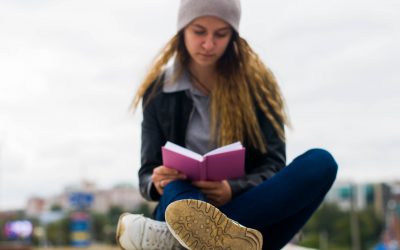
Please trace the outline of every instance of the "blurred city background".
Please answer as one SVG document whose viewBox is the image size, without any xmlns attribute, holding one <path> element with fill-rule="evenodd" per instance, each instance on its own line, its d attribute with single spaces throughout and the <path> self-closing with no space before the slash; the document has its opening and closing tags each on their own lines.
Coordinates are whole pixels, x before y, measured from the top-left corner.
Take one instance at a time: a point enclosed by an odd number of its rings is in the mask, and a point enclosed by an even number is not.
<svg viewBox="0 0 400 250">
<path fill-rule="evenodd" d="M 65 246 L 76 248 L 85 247 L 102 250 L 115 248 L 114 234 L 118 215 L 123 212 L 150 214 L 155 204 L 145 202 L 138 193 L 137 171 L 140 165 L 140 133 L 141 109 L 132 114 L 129 108 L 134 93 L 154 57 L 161 48 L 176 32 L 176 17 L 179 0 L 113 1 L 81 0 L 0 0 L 0 249 L 23 243 L 29 250 Z M 339 165 L 337 181 L 322 206 L 293 242 L 297 244 L 324 250 L 399 249 L 399 220 L 400 170 L 398 163 L 400 144 L 400 70 L 400 4 L 394 0 L 337 0 L 333 1 L 287 0 L 243 0 L 240 32 L 275 74 L 285 96 L 293 128 L 287 130 L 287 162 L 310 148 L 319 147 L 327 149 L 334 155 Z"/>
<path fill-rule="evenodd" d="M 50 197 L 30 197 L 22 209 L 4 211 L 0 212 L 0 226 L 3 231 L 0 237 L 2 243 L 32 246 L 43 248 L 66 246 L 83 247 L 115 246 L 115 231 L 119 215 L 125 212 L 139 213 L 150 217 L 156 203 L 148 203 L 141 197 L 136 187 L 129 184 L 121 184 L 108 189 L 99 189 L 94 182 L 83 181 L 67 187 L 60 193 Z M 400 181 L 392 183 L 378 183 L 358 184 L 346 182 L 337 182 L 326 198 L 324 203 L 300 233 L 293 239 L 293 243 L 319 249 L 373 249 L 380 241 L 392 247 L 386 249 L 398 249 L 398 243 L 400 239 Z"/>
</svg>

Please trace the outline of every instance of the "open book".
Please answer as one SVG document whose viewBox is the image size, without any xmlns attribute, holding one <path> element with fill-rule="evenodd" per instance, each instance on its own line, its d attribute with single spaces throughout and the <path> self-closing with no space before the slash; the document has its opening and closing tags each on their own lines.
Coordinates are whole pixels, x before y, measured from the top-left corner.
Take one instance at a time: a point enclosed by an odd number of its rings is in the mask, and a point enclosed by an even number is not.
<svg viewBox="0 0 400 250">
<path fill-rule="evenodd" d="M 188 179 L 193 180 L 201 180 L 218 181 L 226 179 L 232 179 L 244 176 L 244 171 L 245 149 L 239 141 L 235 143 L 218 148 L 209 152 L 203 156 L 183 147 L 170 142 L 167 142 L 162 148 L 163 165 L 177 170 L 187 175 Z"/>
</svg>

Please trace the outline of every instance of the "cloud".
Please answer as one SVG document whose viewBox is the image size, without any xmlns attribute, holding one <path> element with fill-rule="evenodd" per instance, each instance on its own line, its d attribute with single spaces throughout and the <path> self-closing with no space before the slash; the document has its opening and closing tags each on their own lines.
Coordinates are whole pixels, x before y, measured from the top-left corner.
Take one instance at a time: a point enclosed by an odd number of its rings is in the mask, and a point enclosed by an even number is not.
<svg viewBox="0 0 400 250">
<path fill-rule="evenodd" d="M 248 1 L 254 11 L 243 24 L 250 41 L 276 74 L 285 95 L 294 127 L 294 131 L 288 131 L 288 155 L 289 161 L 311 147 L 321 147 L 329 149 L 334 155 L 340 164 L 339 178 L 350 179 L 357 181 L 370 181 L 391 180 L 400 175 L 394 161 L 400 136 L 395 127 L 400 125 L 398 93 L 400 93 L 400 87 L 397 82 L 400 76 L 395 67 L 399 65 L 400 51 L 397 45 L 400 41 L 399 21 L 394 8 L 388 8 L 387 3 L 378 3 L 374 1 L 346 3 L 344 8 L 344 1 L 321 3 L 306 1 L 298 1 L 294 3 L 272 3 L 270 8 L 256 8 L 256 1 Z"/>
</svg>

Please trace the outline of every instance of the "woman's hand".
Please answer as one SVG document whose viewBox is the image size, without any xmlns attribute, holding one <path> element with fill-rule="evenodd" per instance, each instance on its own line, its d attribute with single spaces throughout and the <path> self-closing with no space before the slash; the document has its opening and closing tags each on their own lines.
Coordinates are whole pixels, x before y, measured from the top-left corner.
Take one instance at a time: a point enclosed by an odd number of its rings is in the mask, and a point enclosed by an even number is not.
<svg viewBox="0 0 400 250">
<path fill-rule="evenodd" d="M 192 182 L 193 185 L 201 190 L 202 193 L 204 193 L 210 202 L 212 204 L 218 207 L 223 205 L 230 201 L 232 198 L 232 191 L 230 186 L 226 179 L 222 181 L 198 181 Z"/>
<path fill-rule="evenodd" d="M 177 180 L 182 180 L 186 179 L 186 176 L 178 171 L 164 166 L 160 166 L 153 169 L 153 173 L 151 177 L 153 183 L 157 191 L 160 195 L 163 195 L 163 190 L 166 185 L 172 181 Z"/>
</svg>

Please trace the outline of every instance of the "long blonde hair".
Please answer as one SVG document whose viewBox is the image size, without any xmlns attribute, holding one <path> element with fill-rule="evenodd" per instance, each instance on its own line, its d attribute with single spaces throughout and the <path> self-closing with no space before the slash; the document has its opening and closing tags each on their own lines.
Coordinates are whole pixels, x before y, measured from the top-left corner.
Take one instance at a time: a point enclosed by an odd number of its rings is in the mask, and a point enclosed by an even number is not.
<svg viewBox="0 0 400 250">
<path fill-rule="evenodd" d="M 210 94 L 211 100 L 210 110 L 211 128 L 211 137 L 219 147 L 237 141 L 245 142 L 262 152 L 267 152 L 267 143 L 264 138 L 256 113 L 256 105 L 260 108 L 262 112 L 272 125 L 281 140 L 285 141 L 284 125 L 289 125 L 283 98 L 276 80 L 271 71 L 267 68 L 245 40 L 239 36 L 237 32 L 233 31 L 232 39 L 217 64 L 218 82 Z M 174 57 L 180 67 L 177 72 L 178 76 L 184 72 L 191 59 L 184 44 L 183 31 L 181 31 L 172 38 L 162 50 L 154 62 L 136 93 L 131 107 L 136 108 L 149 88 L 154 84 L 162 84 L 160 77 L 168 62 Z"/>
</svg>

